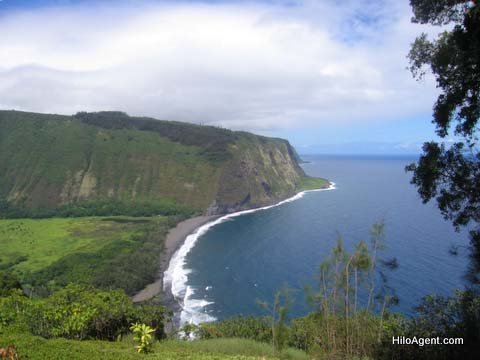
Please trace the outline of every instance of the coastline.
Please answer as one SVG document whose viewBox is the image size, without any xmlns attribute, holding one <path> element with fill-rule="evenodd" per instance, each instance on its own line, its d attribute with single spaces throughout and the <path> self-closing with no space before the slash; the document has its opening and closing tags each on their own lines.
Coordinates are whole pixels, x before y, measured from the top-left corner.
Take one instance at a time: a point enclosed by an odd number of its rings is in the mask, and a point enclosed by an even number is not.
<svg viewBox="0 0 480 360">
<path fill-rule="evenodd" d="M 334 182 L 329 182 L 327 187 L 301 191 L 292 196 L 271 205 L 250 209 L 240 211 L 223 215 L 198 217 L 205 221 L 188 233 L 179 241 L 183 243 L 172 254 L 163 270 L 163 277 L 160 281 L 163 285 L 159 292 L 162 292 L 167 299 L 166 304 L 174 313 L 173 323 L 177 327 L 187 323 L 192 323 L 197 324 L 203 322 L 214 321 L 215 319 L 204 312 L 204 307 L 210 303 L 204 300 L 199 300 L 191 299 L 190 296 L 194 294 L 194 289 L 187 285 L 187 276 L 190 270 L 185 268 L 185 258 L 188 253 L 194 246 L 198 238 L 208 231 L 212 227 L 229 219 L 243 215 L 276 207 L 302 198 L 306 193 L 311 192 L 327 191 L 336 189 Z"/>
<path fill-rule="evenodd" d="M 183 245 L 185 240 L 188 235 L 193 233 L 201 226 L 214 220 L 220 216 L 217 215 L 210 216 L 199 216 L 182 221 L 177 224 L 175 228 L 170 229 L 166 237 L 163 251 L 160 256 L 160 262 L 156 280 L 152 283 L 146 286 L 132 297 L 133 302 L 140 302 L 150 300 L 159 294 L 163 294 L 163 289 L 164 273 L 168 268 L 171 258 L 179 248 Z M 171 297 L 171 293 L 165 292 L 165 300 L 167 301 L 168 305 L 173 304 Z"/>
</svg>

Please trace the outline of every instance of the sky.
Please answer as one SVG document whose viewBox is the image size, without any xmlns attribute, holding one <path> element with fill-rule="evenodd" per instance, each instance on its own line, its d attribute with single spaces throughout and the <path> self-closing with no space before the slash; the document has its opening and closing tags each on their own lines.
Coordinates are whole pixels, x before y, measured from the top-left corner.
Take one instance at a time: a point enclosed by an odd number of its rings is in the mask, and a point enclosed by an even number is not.
<svg viewBox="0 0 480 360">
<path fill-rule="evenodd" d="M 411 23 L 412 13 L 407 0 L 344 0 L 224 1 L 62 0 L 0 0 L 0 108 L 50 113 L 71 114 L 82 111 L 119 110 L 129 114 L 212 125 L 289 139 L 300 153 L 418 153 L 423 142 L 434 138 L 434 127 L 431 123 L 432 106 L 438 94 L 431 76 L 418 83 L 407 70 L 409 46 L 422 31 L 434 34 L 438 30 Z"/>
</svg>

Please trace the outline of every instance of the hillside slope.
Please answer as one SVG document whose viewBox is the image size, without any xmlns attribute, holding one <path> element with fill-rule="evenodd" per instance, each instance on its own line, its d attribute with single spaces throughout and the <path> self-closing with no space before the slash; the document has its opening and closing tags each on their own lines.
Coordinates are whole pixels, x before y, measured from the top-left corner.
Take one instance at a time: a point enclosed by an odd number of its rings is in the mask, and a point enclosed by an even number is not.
<svg viewBox="0 0 480 360">
<path fill-rule="evenodd" d="M 295 151 L 286 140 L 262 137 L 243 132 L 235 132 L 219 128 L 145 118 L 134 118 L 118 112 L 80 113 L 74 116 L 51 115 L 13 111 L 0 111 L 0 199 L 4 204 L 30 209 L 53 209 L 70 204 L 78 204 L 94 201 L 120 201 L 134 205 L 155 201 L 167 201 L 188 206 L 200 213 L 217 214 L 270 204 L 287 197 L 298 191 L 308 178 L 298 164 Z M 328 182 L 318 182 L 324 186 Z"/>
</svg>

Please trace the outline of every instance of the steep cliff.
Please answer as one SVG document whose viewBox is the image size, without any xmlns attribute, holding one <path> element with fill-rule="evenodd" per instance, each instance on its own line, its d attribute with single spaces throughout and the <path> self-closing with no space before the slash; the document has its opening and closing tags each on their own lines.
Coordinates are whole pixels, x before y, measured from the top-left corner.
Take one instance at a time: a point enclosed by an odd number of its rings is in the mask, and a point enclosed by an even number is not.
<svg viewBox="0 0 480 360">
<path fill-rule="evenodd" d="M 144 118 L 135 118 L 119 112 L 80 113 L 74 116 L 49 115 L 14 111 L 0 111 L 0 199 L 4 203 L 29 209 L 46 208 L 54 209 L 66 205 L 100 200 L 105 201 L 112 200 L 135 204 L 165 200 L 188 206 L 199 212 L 214 214 L 234 211 L 269 204 L 292 195 L 299 190 L 307 177 L 299 166 L 296 153 L 286 140 L 263 137 L 244 132 L 236 132 L 213 127 Z M 316 185 L 323 186 L 328 183 L 319 180 Z"/>
</svg>

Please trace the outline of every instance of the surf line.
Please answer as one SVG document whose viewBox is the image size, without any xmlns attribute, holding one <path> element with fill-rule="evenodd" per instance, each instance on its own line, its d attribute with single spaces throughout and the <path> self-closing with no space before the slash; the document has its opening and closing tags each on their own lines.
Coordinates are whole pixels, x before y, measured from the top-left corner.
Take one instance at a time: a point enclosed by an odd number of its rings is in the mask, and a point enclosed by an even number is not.
<svg viewBox="0 0 480 360">
<path fill-rule="evenodd" d="M 193 299 L 192 297 L 196 290 L 187 284 L 188 274 L 192 271 L 186 267 L 186 257 L 195 245 L 198 239 L 203 235 L 211 228 L 232 218 L 276 207 L 302 198 L 306 193 L 311 192 L 327 191 L 336 189 L 335 183 L 331 181 L 328 188 L 308 190 L 302 191 L 291 197 L 275 204 L 253 209 L 244 210 L 237 212 L 225 215 L 211 222 L 202 225 L 191 234 L 186 237 L 183 244 L 173 255 L 170 259 L 168 269 L 164 272 L 163 285 L 165 292 L 169 289 L 175 300 L 179 303 L 181 310 L 179 317 L 179 321 L 180 327 L 187 323 L 196 324 L 204 322 L 215 321 L 216 319 L 204 311 L 206 306 L 213 303 L 202 299 Z"/>
</svg>

